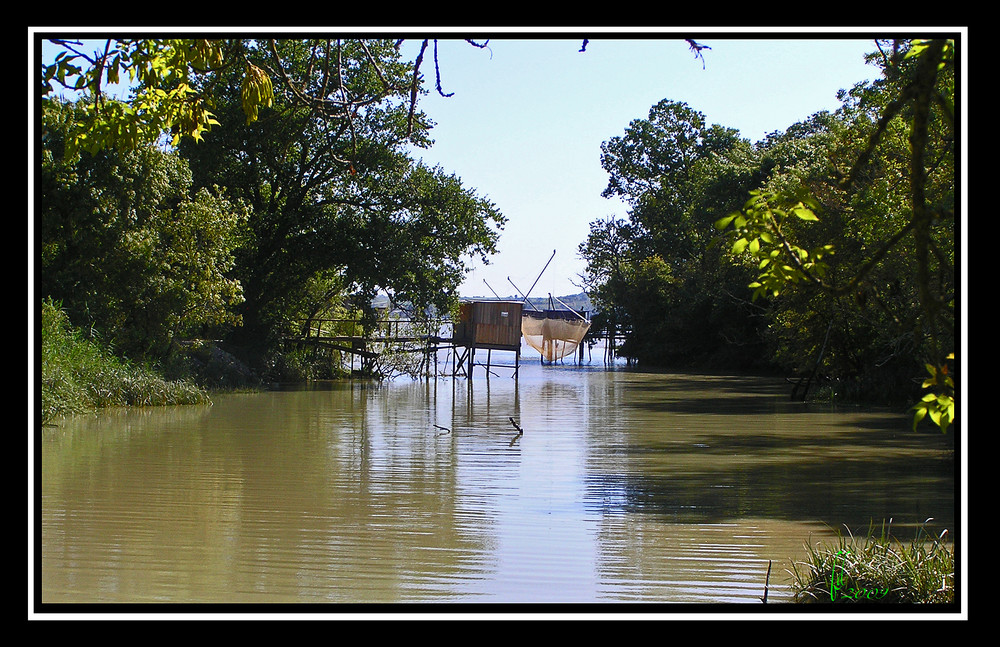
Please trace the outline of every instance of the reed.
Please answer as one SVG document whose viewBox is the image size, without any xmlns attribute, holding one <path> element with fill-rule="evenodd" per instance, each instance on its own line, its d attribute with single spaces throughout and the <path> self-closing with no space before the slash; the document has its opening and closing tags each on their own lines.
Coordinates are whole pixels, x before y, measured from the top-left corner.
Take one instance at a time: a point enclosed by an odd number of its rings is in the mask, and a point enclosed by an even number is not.
<svg viewBox="0 0 1000 647">
<path fill-rule="evenodd" d="M 954 570 L 954 549 L 947 541 L 947 529 L 935 537 L 926 532 L 927 519 L 917 530 L 913 539 L 906 544 L 891 535 L 891 521 L 883 523 L 881 529 L 870 528 L 867 536 L 860 540 L 848 531 L 846 536 L 838 532 L 838 540 L 833 544 L 807 546 L 807 560 L 792 563 L 794 601 L 806 603 L 897 604 L 953 603 L 955 583 Z"/>
<path fill-rule="evenodd" d="M 210 401 L 205 391 L 186 380 L 167 381 L 150 369 L 133 364 L 112 354 L 71 326 L 65 313 L 54 303 L 47 301 L 42 306 L 41 330 L 41 422 L 48 422 L 59 416 L 86 412 L 101 408 L 115 406 L 146 406 L 205 403 Z"/>
</svg>

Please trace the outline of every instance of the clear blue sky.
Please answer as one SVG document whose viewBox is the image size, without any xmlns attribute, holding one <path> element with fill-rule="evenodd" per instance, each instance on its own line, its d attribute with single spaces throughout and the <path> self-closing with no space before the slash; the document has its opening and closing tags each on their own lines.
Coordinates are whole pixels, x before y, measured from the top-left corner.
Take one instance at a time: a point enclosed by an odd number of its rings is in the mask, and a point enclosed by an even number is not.
<svg viewBox="0 0 1000 647">
<path fill-rule="evenodd" d="M 878 75 L 875 68 L 864 63 L 864 55 L 875 49 L 871 37 L 841 33 L 834 39 L 823 37 L 695 37 L 711 49 L 704 52 L 704 69 L 680 34 L 664 33 L 656 40 L 630 34 L 608 40 L 595 34 L 582 54 L 580 37 L 529 39 L 491 38 L 488 50 L 479 50 L 460 40 L 442 41 L 438 53 L 444 91 L 455 95 L 445 99 L 434 94 L 423 99 L 422 108 L 436 123 L 433 149 L 418 153 L 426 160 L 458 175 L 468 187 L 494 202 L 508 219 L 500 240 L 500 251 L 487 266 L 478 262 L 460 290 L 463 296 L 492 296 L 484 280 L 503 297 L 516 294 L 508 278 L 522 290 L 528 290 L 552 254 L 557 254 L 530 296 L 574 294 L 584 265 L 577 252 L 594 219 L 628 214 L 622 203 L 600 197 L 608 179 L 600 164 L 600 147 L 603 141 L 623 134 L 631 120 L 647 117 L 650 107 L 664 98 L 683 102 L 705 115 L 709 123 L 737 129 L 754 143 L 773 131 L 783 130 L 819 111 L 838 108 L 837 91 Z"/>
<path fill-rule="evenodd" d="M 445 99 L 434 92 L 422 99 L 421 107 L 435 123 L 433 148 L 416 152 L 424 160 L 460 177 L 464 185 L 494 202 L 508 220 L 499 242 L 500 251 L 487 266 L 477 261 L 460 291 L 462 296 L 493 296 L 484 280 L 502 296 L 516 295 L 508 277 L 522 290 L 528 290 L 555 249 L 557 254 L 530 296 L 575 294 L 584 265 L 576 250 L 588 234 L 590 221 L 612 215 L 627 216 L 622 203 L 600 197 L 608 179 L 600 164 L 600 144 L 623 133 L 631 120 L 647 117 L 650 107 L 664 98 L 684 102 L 715 124 L 739 130 L 742 136 L 756 142 L 770 132 L 784 129 L 818 111 L 837 108 L 836 91 L 877 75 L 877 69 L 864 64 L 863 55 L 874 49 L 871 32 L 827 31 L 755 33 L 749 30 L 696 33 L 595 29 L 583 54 L 581 31 L 484 30 L 437 31 L 443 90 L 454 95 Z M 683 38 L 689 36 L 712 49 L 704 51 L 704 64 L 695 58 Z M 461 40 L 468 35 L 483 42 L 489 35 L 488 49 L 478 49 Z M 428 53 L 423 68 L 433 89 L 433 61 Z"/>
</svg>

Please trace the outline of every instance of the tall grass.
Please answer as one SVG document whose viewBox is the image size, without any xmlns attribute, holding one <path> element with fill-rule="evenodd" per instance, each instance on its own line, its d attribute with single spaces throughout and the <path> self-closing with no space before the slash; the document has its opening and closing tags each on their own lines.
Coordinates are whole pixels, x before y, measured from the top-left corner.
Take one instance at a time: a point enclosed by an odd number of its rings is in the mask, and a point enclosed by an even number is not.
<svg viewBox="0 0 1000 647">
<path fill-rule="evenodd" d="M 210 401 L 206 392 L 190 382 L 165 380 L 153 371 L 118 358 L 81 334 L 71 326 L 67 316 L 56 304 L 46 300 L 41 306 L 41 421 L 46 422 L 59 416 L 86 412 L 109 406 L 143 406 L 206 403 Z"/>
<path fill-rule="evenodd" d="M 913 539 L 905 543 L 891 536 L 891 520 L 876 533 L 873 527 L 865 539 L 857 539 L 848 531 L 848 536 L 840 535 L 833 545 L 807 546 L 807 560 L 792 563 L 793 588 L 796 602 L 885 604 L 890 603 L 954 603 L 954 550 L 947 542 L 947 529 L 936 537 L 928 534 L 923 525 L 918 529 Z"/>
</svg>

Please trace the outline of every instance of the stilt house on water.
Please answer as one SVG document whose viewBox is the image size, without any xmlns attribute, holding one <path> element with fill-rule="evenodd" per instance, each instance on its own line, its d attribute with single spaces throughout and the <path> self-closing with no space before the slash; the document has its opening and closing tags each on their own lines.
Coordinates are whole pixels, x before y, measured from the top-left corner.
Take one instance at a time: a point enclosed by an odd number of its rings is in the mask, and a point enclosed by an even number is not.
<svg viewBox="0 0 1000 647">
<path fill-rule="evenodd" d="M 515 367 L 519 365 L 521 337 L 523 335 L 527 344 L 540 353 L 542 362 L 553 362 L 576 352 L 591 327 L 586 317 L 568 306 L 556 297 L 549 296 L 549 309 L 539 310 L 528 298 L 529 291 L 522 294 L 522 301 L 504 300 L 497 295 L 497 301 L 472 301 L 461 304 L 459 321 L 454 326 L 454 339 L 456 346 L 456 362 L 455 375 L 460 370 L 470 377 L 476 349 L 515 351 L 517 355 Z M 566 310 L 557 310 L 553 301 L 558 302 Z M 458 354 L 458 347 L 465 347 L 465 353 Z M 508 277 L 508 281 L 521 293 L 520 289 Z M 524 308 L 526 303 L 532 310 Z M 548 267 L 548 261 L 542 271 Z"/>
<path fill-rule="evenodd" d="M 455 324 L 453 337 L 456 347 L 456 366 L 454 372 L 462 371 L 470 377 L 477 349 L 487 350 L 488 356 L 492 350 L 512 351 L 516 353 L 515 367 L 519 366 L 521 339 L 522 303 L 515 301 L 473 301 L 460 304 L 460 312 L 459 321 Z M 458 353 L 458 347 L 463 347 L 465 351 Z"/>
</svg>

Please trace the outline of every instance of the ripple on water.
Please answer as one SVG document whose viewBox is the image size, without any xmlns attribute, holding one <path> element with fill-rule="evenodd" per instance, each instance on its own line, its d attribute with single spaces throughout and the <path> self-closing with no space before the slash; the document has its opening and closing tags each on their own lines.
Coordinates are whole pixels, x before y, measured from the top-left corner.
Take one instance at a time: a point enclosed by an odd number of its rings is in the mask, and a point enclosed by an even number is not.
<svg viewBox="0 0 1000 647">
<path fill-rule="evenodd" d="M 947 449 L 937 437 L 896 439 L 887 429 L 888 414 L 864 411 L 834 412 L 790 406 L 768 381 L 696 377 L 525 365 L 519 379 L 444 380 L 361 387 L 350 382 L 317 389 L 217 397 L 215 406 L 104 414 L 75 419 L 45 432 L 41 445 L 42 599 L 46 602 L 569 602 L 760 603 L 770 560 L 769 602 L 788 599 L 788 560 L 803 555 L 803 546 L 845 523 L 866 528 L 869 518 L 893 517 L 896 524 L 934 517 L 946 527 L 955 519 Z M 511 418 L 524 430 L 517 437 Z"/>
</svg>

